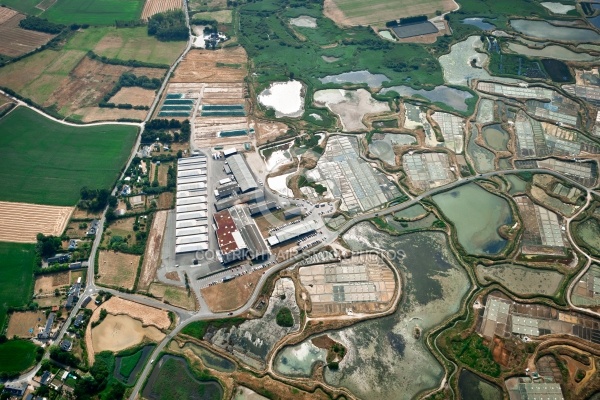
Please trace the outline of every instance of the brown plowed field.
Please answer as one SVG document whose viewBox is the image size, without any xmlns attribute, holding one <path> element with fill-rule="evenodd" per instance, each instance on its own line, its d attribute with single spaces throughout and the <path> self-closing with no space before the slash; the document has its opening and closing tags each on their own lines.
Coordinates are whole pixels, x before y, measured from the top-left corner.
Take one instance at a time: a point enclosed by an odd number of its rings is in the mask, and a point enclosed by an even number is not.
<svg viewBox="0 0 600 400">
<path fill-rule="evenodd" d="M 233 49 L 227 48 L 214 51 L 210 50 L 191 50 L 177 68 L 175 75 L 171 81 L 173 83 L 181 82 L 188 83 L 210 83 L 217 82 L 221 83 L 232 82 L 242 82 L 247 72 L 246 68 L 247 56 L 245 51 L 241 46 Z M 217 63 L 224 64 L 239 64 L 241 68 L 234 68 L 222 66 L 217 66 Z"/>
<path fill-rule="evenodd" d="M 69 108 L 68 114 L 87 115 L 94 110 L 105 94 L 109 92 L 123 73 L 130 72 L 138 76 L 146 75 L 150 78 L 162 78 L 166 70 L 154 68 L 132 68 L 124 66 L 106 64 L 84 57 L 69 75 L 69 79 L 64 82 L 48 99 L 43 105 L 47 106 L 56 105 L 57 109 L 62 110 L 64 106 Z M 122 110 L 131 119 L 135 114 L 146 115 L 146 111 L 139 110 Z M 114 109 L 110 109 L 107 113 L 101 112 L 101 114 L 115 115 L 110 120 L 125 116 L 118 116 Z"/>
<path fill-rule="evenodd" d="M 35 243 L 37 233 L 43 233 L 46 235 L 51 235 L 60 236 L 65 228 L 73 210 L 73 207 L 63 207 L 32 204 L 24 203 L 0 202 L 0 241 L 10 242 Z"/>
<path fill-rule="evenodd" d="M 148 20 L 152 16 L 158 13 L 164 12 L 169 10 L 180 9 L 183 7 L 182 0 L 147 0 L 144 6 L 142 13 L 142 20 Z"/>
<path fill-rule="evenodd" d="M 130 104 L 134 106 L 150 106 L 154 98 L 155 94 L 154 90 L 146 89 L 139 87 L 122 87 L 109 101 L 110 103 L 119 104 Z"/>
<path fill-rule="evenodd" d="M 12 57 L 20 56 L 26 54 L 47 43 L 54 35 L 20 28 L 19 23 L 26 16 L 4 7 L 0 7 L 0 54 Z"/>
<path fill-rule="evenodd" d="M 41 328 L 45 326 L 46 320 L 45 312 L 41 311 L 27 311 L 25 312 L 16 312 L 11 315 L 6 334 L 8 338 L 13 338 L 15 336 L 22 338 L 31 338 L 36 336 Z M 33 331 L 30 333 L 30 328 Z"/>
</svg>

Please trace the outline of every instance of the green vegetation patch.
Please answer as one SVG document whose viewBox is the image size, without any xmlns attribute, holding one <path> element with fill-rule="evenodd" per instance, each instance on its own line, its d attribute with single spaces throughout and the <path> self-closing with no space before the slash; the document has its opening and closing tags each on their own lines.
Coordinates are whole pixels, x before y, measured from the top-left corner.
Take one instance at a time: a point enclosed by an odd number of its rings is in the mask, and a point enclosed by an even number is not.
<svg viewBox="0 0 600 400">
<path fill-rule="evenodd" d="M 469 367 L 481 373 L 494 377 L 499 377 L 501 370 L 500 365 L 495 362 L 489 348 L 483 343 L 483 339 L 479 336 L 473 333 L 472 335 L 464 339 L 459 336 L 456 336 L 451 340 L 450 347 L 457 359 Z"/>
<path fill-rule="evenodd" d="M 10 340 L 0 344 L 0 377 L 3 374 L 13 374 L 21 372 L 32 366 L 36 360 L 36 349 L 39 347 L 27 340 Z"/>
<path fill-rule="evenodd" d="M 276 317 L 276 322 L 279 326 L 286 327 L 291 327 L 294 325 L 294 321 L 292 313 L 290 309 L 286 307 L 283 307 L 277 312 Z"/>
<path fill-rule="evenodd" d="M 126 162 L 136 138 L 137 128 L 131 126 L 105 125 L 89 127 L 80 127 L 68 126 L 52 121 L 33 111 L 24 107 L 19 107 L 0 121 L 0 146 L 4 151 L 4 156 L 0 158 L 0 180 L 3 184 L 0 200 L 64 206 L 72 206 L 78 201 L 81 187 L 110 188 L 114 184 L 122 167 Z"/>
<path fill-rule="evenodd" d="M 578 239 L 580 243 L 582 242 L 591 254 L 595 256 L 600 255 L 600 223 L 597 219 L 592 217 L 576 225 L 574 232 L 576 239 Z"/>
<path fill-rule="evenodd" d="M 99 26 L 108 25 L 114 25 L 116 21 L 136 21 L 140 19 L 145 0 L 59 0 L 42 15 L 49 20 L 57 23 L 66 24 L 87 24 Z"/>
<path fill-rule="evenodd" d="M 4 326 L 7 318 L 7 313 L 8 307 L 23 307 L 29 303 L 33 289 L 33 274 L 35 254 L 35 244 L 10 243 L 0 242 L 0 275 L 3 279 L 0 279 L 0 332 Z M 0 366 L 3 364 L 0 358 Z"/>
<path fill-rule="evenodd" d="M 199 374 L 192 370 L 186 360 L 182 358 L 170 356 L 164 356 L 166 358 L 160 367 L 156 366 L 155 368 L 160 368 L 157 374 L 155 370 L 148 380 L 147 385 L 143 393 L 144 397 L 165 400 L 196 399 L 216 400 L 221 399 L 223 392 L 221 386 L 206 372 Z"/>
<path fill-rule="evenodd" d="M 118 372 L 124 377 L 129 378 L 132 373 L 140 360 L 143 354 L 143 349 L 142 349 L 131 355 L 122 357 L 121 360 L 120 368 Z"/>
<path fill-rule="evenodd" d="M 196 321 L 189 324 L 182 329 L 180 333 L 187 335 L 200 339 L 204 337 L 209 327 L 216 330 L 222 328 L 241 324 L 246 320 L 242 318 L 236 317 L 237 318 L 223 319 L 204 321 Z"/>
<path fill-rule="evenodd" d="M 35 6 L 41 2 L 41 0 L 2 0 L 1 4 L 7 7 L 9 7 L 22 13 L 32 15 L 37 15 L 43 11 Z"/>
</svg>

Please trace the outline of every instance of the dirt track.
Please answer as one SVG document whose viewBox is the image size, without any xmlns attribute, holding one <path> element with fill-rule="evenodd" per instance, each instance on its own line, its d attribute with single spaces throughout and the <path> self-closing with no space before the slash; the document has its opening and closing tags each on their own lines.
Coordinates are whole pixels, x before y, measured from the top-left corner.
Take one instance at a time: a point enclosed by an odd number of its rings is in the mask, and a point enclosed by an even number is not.
<svg viewBox="0 0 600 400">
<path fill-rule="evenodd" d="M 37 233 L 42 233 L 46 235 L 51 235 L 60 236 L 64 230 L 73 211 L 73 207 L 67 207 L 49 206 L 25 203 L 4 202 L 0 201 L 0 241 L 26 243 L 35 243 Z"/>
</svg>

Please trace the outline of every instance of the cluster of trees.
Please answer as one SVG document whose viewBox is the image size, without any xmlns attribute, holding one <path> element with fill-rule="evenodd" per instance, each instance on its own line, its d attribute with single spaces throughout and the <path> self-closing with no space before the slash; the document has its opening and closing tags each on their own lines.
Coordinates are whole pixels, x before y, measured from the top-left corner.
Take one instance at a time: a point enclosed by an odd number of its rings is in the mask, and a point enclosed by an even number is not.
<svg viewBox="0 0 600 400">
<path fill-rule="evenodd" d="M 148 34 L 162 41 L 170 41 L 187 40 L 189 36 L 189 30 L 186 24 L 185 16 L 182 10 L 173 10 L 153 15 L 148 22 Z"/>
<path fill-rule="evenodd" d="M 42 233 L 38 233 L 36 238 L 37 240 L 36 246 L 36 250 L 39 255 L 44 258 L 54 256 L 61 247 L 62 242 L 61 237 L 54 236 L 52 235 L 46 236 Z"/>
<path fill-rule="evenodd" d="M 134 60 L 124 60 L 109 58 L 105 56 L 101 56 L 97 54 L 92 51 L 88 51 L 87 56 L 92 59 L 101 62 L 105 64 L 114 65 L 118 65 L 138 68 L 139 67 L 156 68 L 167 69 L 171 66 L 167 64 L 153 63 L 145 62 Z"/>
<path fill-rule="evenodd" d="M 123 253 L 136 254 L 140 255 L 144 253 L 146 238 L 147 240 L 147 232 L 141 231 L 136 231 L 135 236 L 136 241 L 134 244 L 130 244 L 131 236 L 125 237 L 117 235 L 111 236 L 108 246 L 109 250 L 119 251 Z"/>
<path fill-rule="evenodd" d="M 19 22 L 19 26 L 24 29 L 37 31 L 52 34 L 56 34 L 60 33 L 64 28 L 65 30 L 65 25 L 52 23 L 46 19 L 33 16 L 28 16 Z"/>
<path fill-rule="evenodd" d="M 94 365 L 89 369 L 90 375 L 82 377 L 78 379 L 74 389 L 75 398 L 82 400 L 87 400 L 95 397 L 102 392 L 106 392 L 103 398 L 112 399 L 122 399 L 126 389 L 124 385 L 117 381 L 110 379 L 114 368 L 114 355 L 109 352 L 102 352 L 96 355 Z"/>
<path fill-rule="evenodd" d="M 117 203 L 116 197 L 110 195 L 110 191 L 106 189 L 90 189 L 84 186 L 80 191 L 81 200 L 80 200 L 78 205 L 80 208 L 88 210 L 93 212 L 97 212 L 103 210 L 107 205 L 111 205 L 112 207 L 116 207 Z"/>
<path fill-rule="evenodd" d="M 107 108 L 134 109 L 149 109 L 149 107 L 141 105 L 137 106 L 134 106 L 128 103 L 120 104 L 110 103 L 109 100 L 123 87 L 133 87 L 135 86 L 155 90 L 161 87 L 161 80 L 157 78 L 149 78 L 146 76 L 137 76 L 129 72 L 125 72 L 121 76 L 111 91 L 104 96 L 102 101 L 99 104 L 100 107 Z"/>
<path fill-rule="evenodd" d="M 286 327 L 292 327 L 294 324 L 294 320 L 290 309 L 286 307 L 284 307 L 279 310 L 276 316 L 276 322 L 279 326 Z"/>
<path fill-rule="evenodd" d="M 80 365 L 80 361 L 73 353 L 61 350 L 59 347 L 54 345 L 50 347 L 50 358 L 55 361 L 62 364 L 70 366 L 76 368 Z"/>
<path fill-rule="evenodd" d="M 146 124 L 144 132 L 142 133 L 141 140 L 142 143 L 152 143 L 157 140 L 162 143 L 181 142 L 185 142 L 189 141 L 191 133 L 191 126 L 189 120 L 186 120 L 182 122 L 174 119 L 169 120 L 167 119 L 155 119 L 150 121 Z M 180 132 L 174 132 L 172 136 L 169 130 L 174 130 L 180 128 Z"/>
</svg>

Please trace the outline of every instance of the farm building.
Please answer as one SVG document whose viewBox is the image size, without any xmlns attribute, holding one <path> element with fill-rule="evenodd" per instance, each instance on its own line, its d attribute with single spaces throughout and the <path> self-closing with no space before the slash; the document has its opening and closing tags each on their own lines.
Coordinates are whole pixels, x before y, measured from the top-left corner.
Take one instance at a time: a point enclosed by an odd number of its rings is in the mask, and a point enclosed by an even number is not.
<svg viewBox="0 0 600 400">
<path fill-rule="evenodd" d="M 56 254 L 56 255 L 47 259 L 48 264 L 63 263 L 65 263 L 69 261 L 71 257 L 71 255 L 69 254 Z"/>
<path fill-rule="evenodd" d="M 89 230 L 86 233 L 87 236 L 91 236 L 96 235 L 97 232 L 99 227 L 99 221 L 95 219 L 91 222 Z"/>
<path fill-rule="evenodd" d="M 396 26 L 392 27 L 393 32 L 401 39 L 430 34 L 436 33 L 439 31 L 436 27 L 432 22 L 428 21 L 418 22 L 409 24 L 401 25 Z"/>
<path fill-rule="evenodd" d="M 90 298 L 89 296 L 85 298 L 81 305 L 82 308 L 85 308 L 89 303 L 91 300 L 91 296 Z"/>
</svg>

